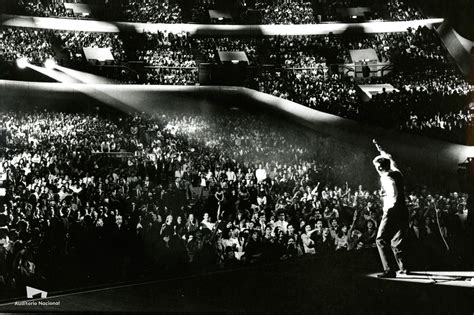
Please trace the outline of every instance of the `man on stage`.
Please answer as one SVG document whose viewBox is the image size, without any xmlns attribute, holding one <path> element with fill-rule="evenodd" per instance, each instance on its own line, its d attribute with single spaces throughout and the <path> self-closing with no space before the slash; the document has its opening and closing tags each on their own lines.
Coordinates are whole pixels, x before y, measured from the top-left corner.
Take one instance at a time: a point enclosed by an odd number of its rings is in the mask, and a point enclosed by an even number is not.
<svg viewBox="0 0 474 315">
<path fill-rule="evenodd" d="M 399 273 L 406 273 L 407 269 L 404 248 L 405 250 L 406 233 L 408 229 L 409 219 L 409 214 L 405 202 L 405 198 L 403 176 L 397 167 L 391 156 L 381 149 L 374 139 L 374 143 L 381 154 L 372 161 L 375 167 L 380 176 L 383 205 L 383 214 L 377 234 L 376 243 L 378 249 L 384 272 L 377 276 L 381 278 L 392 278 L 396 277 L 396 270 L 398 267 Z M 397 266 L 396 266 L 391 258 L 392 250 Z"/>
</svg>

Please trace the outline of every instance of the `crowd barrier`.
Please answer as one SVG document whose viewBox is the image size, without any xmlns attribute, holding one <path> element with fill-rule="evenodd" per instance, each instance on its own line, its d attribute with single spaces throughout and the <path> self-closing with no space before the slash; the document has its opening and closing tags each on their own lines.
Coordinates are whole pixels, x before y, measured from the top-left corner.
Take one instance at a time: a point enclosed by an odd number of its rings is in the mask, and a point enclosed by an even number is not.
<svg viewBox="0 0 474 315">
<path fill-rule="evenodd" d="M 222 36 L 233 35 L 259 36 L 284 35 L 318 35 L 331 33 L 338 34 L 350 32 L 369 33 L 400 32 L 405 32 L 409 27 L 416 28 L 419 26 L 426 26 L 431 27 L 444 21 L 440 18 L 408 21 L 378 21 L 358 23 L 335 23 L 313 24 L 289 25 L 221 25 L 199 24 L 161 24 L 141 23 L 119 22 L 110 22 L 90 20 L 83 20 L 51 18 L 11 15 L 2 14 L 0 17 L 1 24 L 5 26 L 39 28 L 61 30 L 77 31 L 98 32 L 138 32 L 136 33 L 148 32 L 167 31 L 172 33 L 185 32 L 195 35 L 218 35 Z"/>
<path fill-rule="evenodd" d="M 259 109 L 284 115 L 285 118 L 311 129 L 315 132 L 352 145 L 365 152 L 376 153 L 372 143 L 373 138 L 377 139 L 396 159 L 413 168 L 438 176 L 444 180 L 446 185 L 455 186 L 457 182 L 457 168 L 459 163 L 474 155 L 474 147 L 459 145 L 405 133 L 393 131 L 367 125 L 333 115 L 317 111 L 287 100 L 246 88 L 236 87 L 192 86 L 155 86 L 133 85 L 97 85 L 21 82 L 0 80 L 0 108 L 10 105 L 21 106 L 31 106 L 36 103 L 45 106 L 55 106 L 59 104 L 65 108 L 73 106 L 83 109 L 102 104 L 127 112 L 135 111 L 152 113 L 158 108 L 179 108 L 184 111 L 197 108 L 203 112 L 211 112 L 213 108 L 238 106 L 252 110 Z"/>
</svg>

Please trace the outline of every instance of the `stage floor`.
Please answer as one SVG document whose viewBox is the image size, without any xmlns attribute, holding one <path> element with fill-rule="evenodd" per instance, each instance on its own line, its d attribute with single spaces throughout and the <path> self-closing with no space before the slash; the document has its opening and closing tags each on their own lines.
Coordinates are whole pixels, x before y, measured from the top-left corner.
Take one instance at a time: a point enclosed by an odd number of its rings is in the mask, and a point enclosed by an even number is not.
<svg viewBox="0 0 474 315">
<path fill-rule="evenodd" d="M 474 309 L 474 291 L 469 281 L 439 281 L 433 284 L 427 276 L 419 275 L 415 278 L 406 277 L 387 280 L 376 278 L 376 273 L 368 273 L 380 269 L 377 252 L 364 252 L 355 257 L 353 253 L 331 257 L 302 259 L 214 272 L 185 277 L 110 287 L 67 294 L 53 293 L 51 297 L 39 300 L 23 298 L 0 305 L 0 312 L 63 311 L 114 311 L 129 312 L 136 311 L 159 312 L 223 312 L 308 313 L 368 314 L 439 313 L 472 314 Z M 454 273 L 438 273 L 439 278 L 450 276 Z M 474 271 L 462 275 L 474 275 Z"/>
<path fill-rule="evenodd" d="M 382 281 L 409 282 L 424 284 L 432 284 L 446 286 L 464 287 L 474 289 L 474 282 L 472 279 L 474 276 L 474 272 L 470 271 L 419 271 L 417 272 L 413 272 L 410 274 L 403 275 L 399 275 L 395 278 L 384 279 L 380 279 L 376 276 L 380 273 L 371 273 L 367 275 L 367 277 L 376 279 Z"/>
</svg>

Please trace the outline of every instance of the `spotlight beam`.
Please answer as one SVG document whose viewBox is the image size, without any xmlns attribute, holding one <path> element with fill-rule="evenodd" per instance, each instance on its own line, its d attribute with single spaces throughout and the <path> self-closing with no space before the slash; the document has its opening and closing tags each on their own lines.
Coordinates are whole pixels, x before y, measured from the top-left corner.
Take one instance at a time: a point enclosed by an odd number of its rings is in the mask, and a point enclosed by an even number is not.
<svg viewBox="0 0 474 315">
<path fill-rule="evenodd" d="M 28 67 L 38 72 L 55 80 L 61 83 L 83 83 L 76 79 L 58 71 L 56 71 L 53 69 L 49 69 L 41 67 L 35 65 L 29 64 L 29 66 Z"/>
<path fill-rule="evenodd" d="M 60 66 L 56 64 L 55 65 L 55 69 L 56 69 L 75 79 L 80 82 L 88 84 L 116 84 L 116 82 L 107 78 L 88 73 Z"/>
<path fill-rule="evenodd" d="M 47 59 L 44 63 L 44 67 L 37 66 L 30 63 L 26 57 L 23 57 L 16 60 L 17 67 L 20 69 L 24 69 L 29 68 L 36 71 L 57 81 L 63 83 L 74 83 L 97 84 L 114 84 L 114 81 L 106 78 L 88 73 L 75 70 L 67 68 L 57 65 L 54 59 Z"/>
</svg>

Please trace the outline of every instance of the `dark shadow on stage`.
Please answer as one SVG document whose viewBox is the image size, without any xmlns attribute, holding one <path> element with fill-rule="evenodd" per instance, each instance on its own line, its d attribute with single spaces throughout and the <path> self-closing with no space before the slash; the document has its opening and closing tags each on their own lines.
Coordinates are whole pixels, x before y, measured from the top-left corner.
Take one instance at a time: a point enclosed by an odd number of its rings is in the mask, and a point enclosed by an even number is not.
<svg viewBox="0 0 474 315">
<path fill-rule="evenodd" d="M 127 285 L 69 294 L 58 294 L 42 301 L 60 302 L 58 306 L 20 306 L 13 303 L 0 305 L 0 311 L 89 311 L 93 310 L 108 311 L 156 311 L 245 312 L 274 312 L 283 313 L 292 312 L 329 313 L 378 313 L 438 313 L 442 312 L 461 314 L 473 312 L 474 290 L 469 287 L 438 285 L 413 281 L 398 281 L 384 280 L 367 276 L 367 270 L 378 271 L 379 260 L 374 248 L 355 252 L 338 253 L 327 257 L 310 257 L 236 269 L 210 272 L 204 274 L 138 284 Z"/>
</svg>

